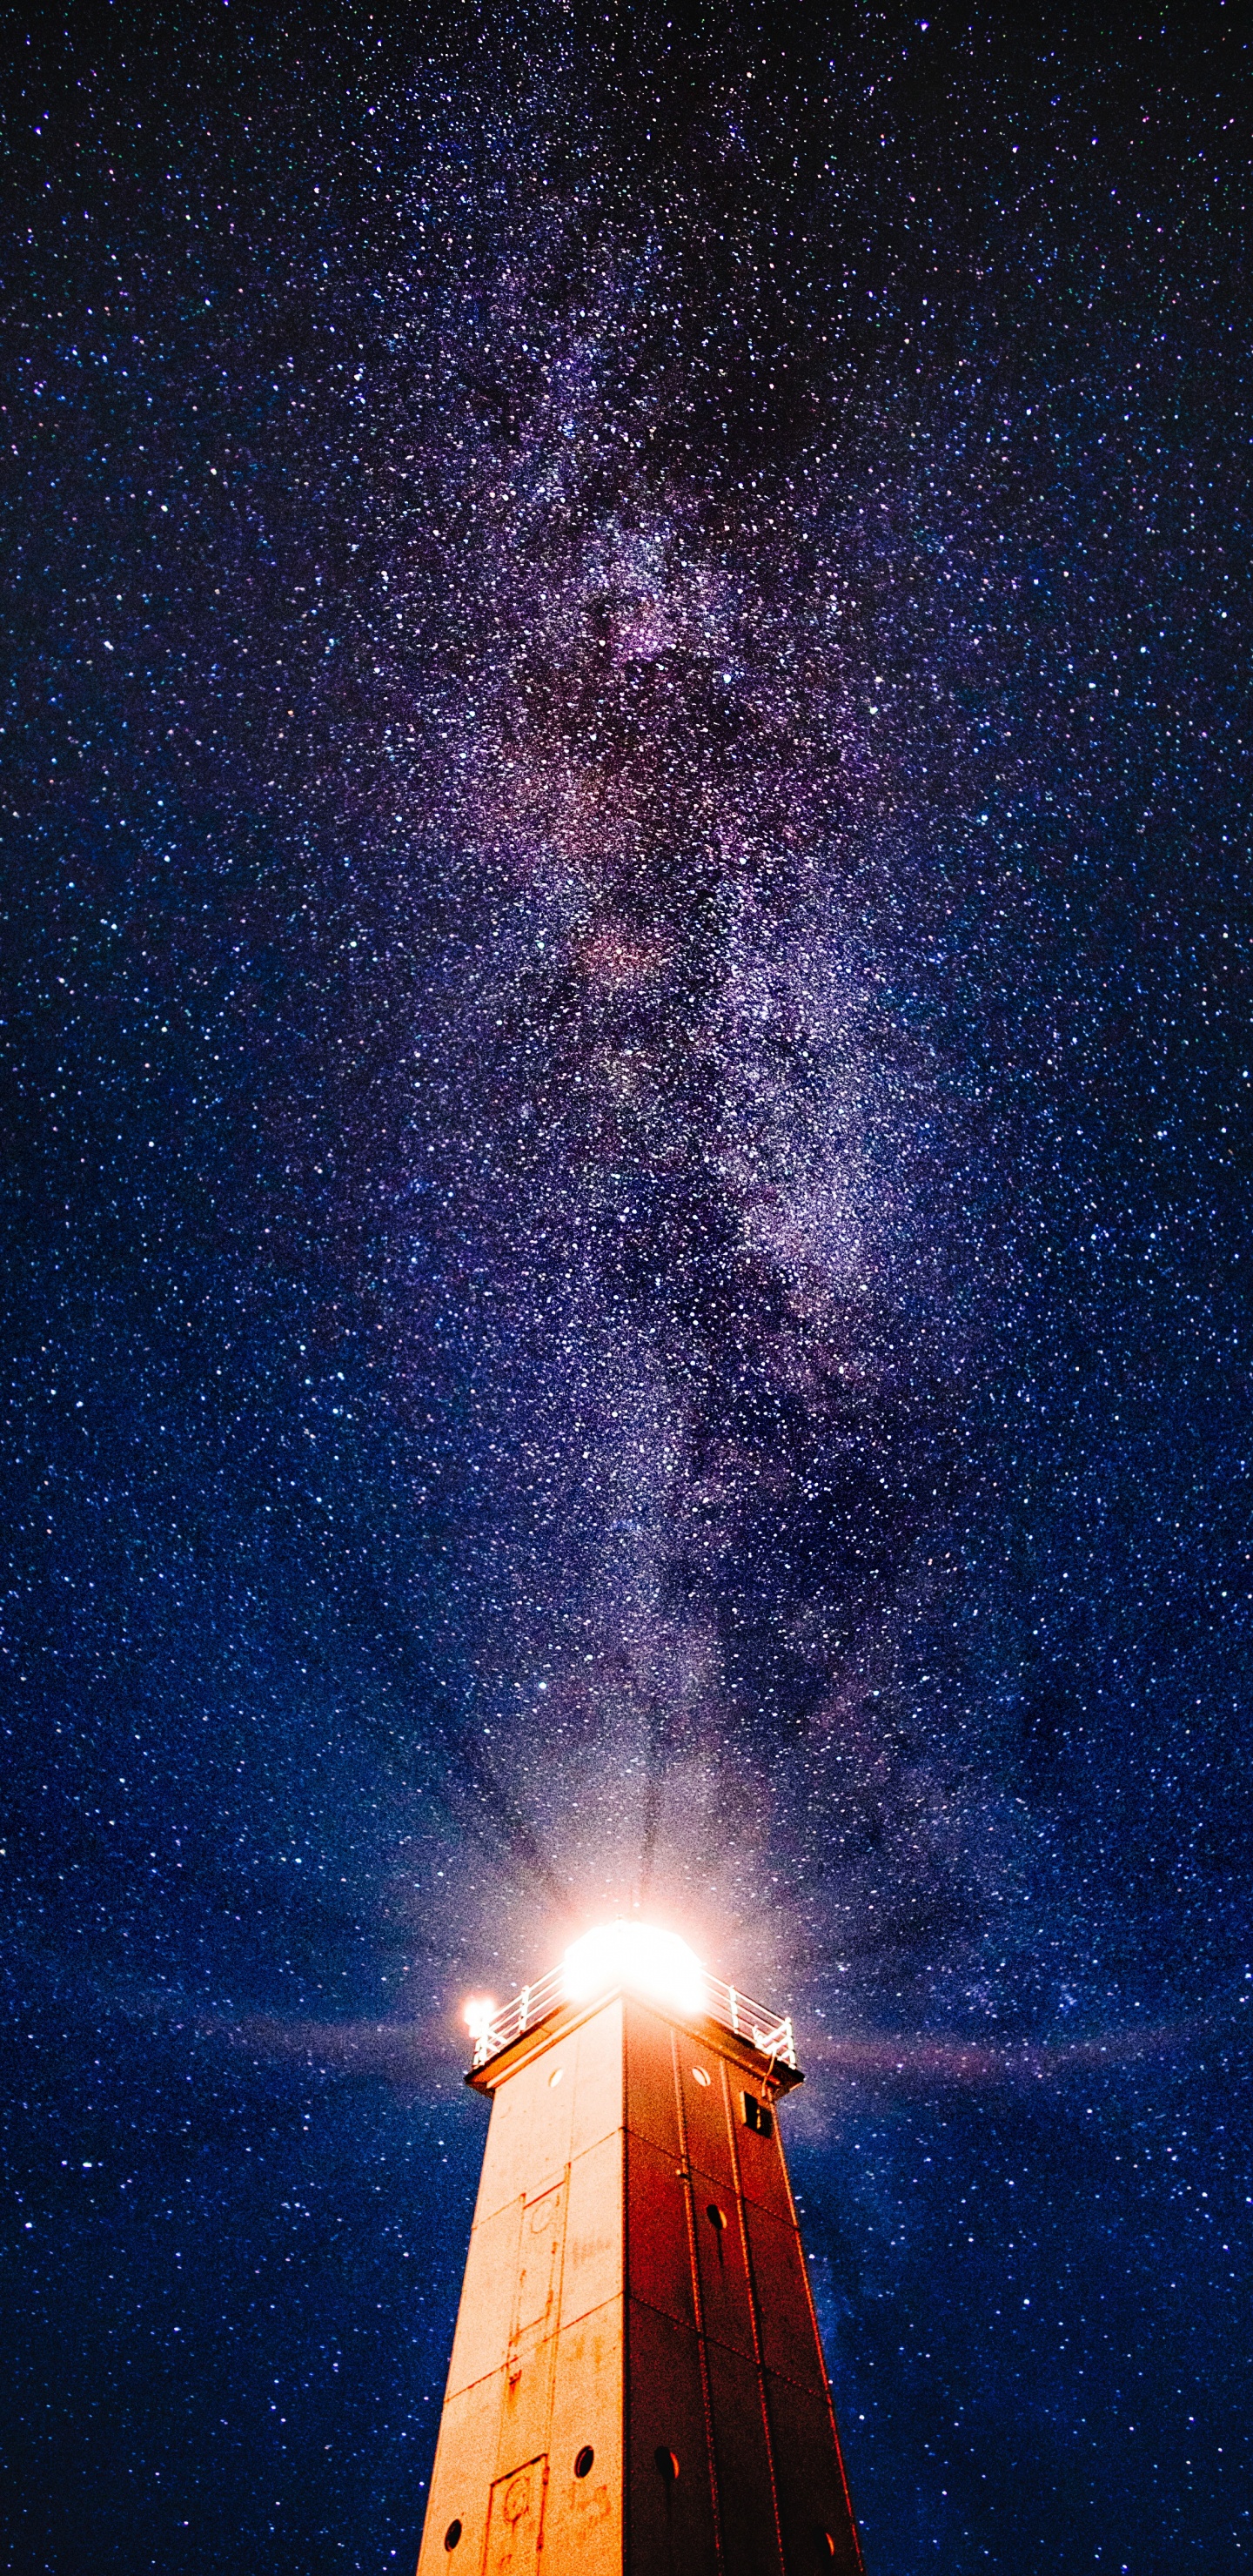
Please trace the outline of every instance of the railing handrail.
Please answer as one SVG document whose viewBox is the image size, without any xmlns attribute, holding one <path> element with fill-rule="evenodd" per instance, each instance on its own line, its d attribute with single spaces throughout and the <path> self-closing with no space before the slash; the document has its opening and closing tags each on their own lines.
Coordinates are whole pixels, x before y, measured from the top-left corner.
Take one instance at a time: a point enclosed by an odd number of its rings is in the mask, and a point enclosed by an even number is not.
<svg viewBox="0 0 1253 2576">
<path fill-rule="evenodd" d="M 708 1974 L 704 1978 L 708 2017 L 795 2073 L 797 2064 L 791 2015 L 780 2015 L 720 1979 Z M 525 1986 L 476 2030 L 472 2066 L 476 2071 L 551 2012 L 565 1997 L 564 1973 L 559 1967 L 535 1983 Z"/>
</svg>

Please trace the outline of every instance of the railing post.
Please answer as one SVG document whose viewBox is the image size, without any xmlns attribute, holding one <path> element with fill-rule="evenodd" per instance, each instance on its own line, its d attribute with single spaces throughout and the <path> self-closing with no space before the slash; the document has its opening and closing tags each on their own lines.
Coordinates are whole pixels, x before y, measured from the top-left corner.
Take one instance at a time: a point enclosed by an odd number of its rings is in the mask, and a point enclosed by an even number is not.
<svg viewBox="0 0 1253 2576">
<path fill-rule="evenodd" d="M 531 1990 L 530 1986 L 526 1984 L 521 1991 L 519 1999 L 519 2034 L 524 2033 L 528 2026 L 528 2015 Z"/>
<path fill-rule="evenodd" d="M 736 1990 L 732 1987 L 728 1987 L 728 1992 L 731 2020 L 730 2025 L 734 2035 L 739 2036 L 738 2005 Z"/>
</svg>

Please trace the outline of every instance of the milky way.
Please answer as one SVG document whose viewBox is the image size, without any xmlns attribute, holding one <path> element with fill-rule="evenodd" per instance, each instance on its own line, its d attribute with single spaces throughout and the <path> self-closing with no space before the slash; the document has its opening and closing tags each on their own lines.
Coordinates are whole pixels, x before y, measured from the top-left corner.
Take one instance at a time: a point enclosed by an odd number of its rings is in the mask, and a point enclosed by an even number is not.
<svg viewBox="0 0 1253 2576">
<path fill-rule="evenodd" d="M 1248 1399 L 1245 1184 L 1249 1085 L 1246 64 L 1226 18 L 1098 34 L 1048 18 L 663 14 L 400 17 L 233 7 L 38 33 L 11 84 L 6 428 L 10 1574 L 4 1621 L 9 1797 L 9 2564 L 20 2570 L 371 2570 L 413 2563 L 481 2146 L 481 2107 L 461 2091 L 460 1998 L 542 1973 L 578 1926 L 637 1903 L 795 2017 L 808 2086 L 789 2108 L 791 2149 L 869 2570 L 1229 2569 L 1249 2552 L 1247 2433 Z"/>
</svg>

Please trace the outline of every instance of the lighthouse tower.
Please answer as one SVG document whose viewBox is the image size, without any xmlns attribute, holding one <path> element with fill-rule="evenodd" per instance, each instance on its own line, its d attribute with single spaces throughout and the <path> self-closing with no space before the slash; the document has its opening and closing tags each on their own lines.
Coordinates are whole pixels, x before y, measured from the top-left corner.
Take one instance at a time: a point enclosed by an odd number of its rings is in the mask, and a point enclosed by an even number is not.
<svg viewBox="0 0 1253 2576">
<path fill-rule="evenodd" d="M 779 2099 L 800 2081 L 790 2025 L 708 1975 L 678 1937 L 635 1922 L 607 1926 L 575 1944 L 558 1971 L 499 2011 L 482 2007 L 469 2083 L 491 2099 L 492 2110 L 419 2560 L 419 2576 L 796 2576 L 819 2568 L 859 2576 L 862 2566 L 776 2116 Z"/>
</svg>

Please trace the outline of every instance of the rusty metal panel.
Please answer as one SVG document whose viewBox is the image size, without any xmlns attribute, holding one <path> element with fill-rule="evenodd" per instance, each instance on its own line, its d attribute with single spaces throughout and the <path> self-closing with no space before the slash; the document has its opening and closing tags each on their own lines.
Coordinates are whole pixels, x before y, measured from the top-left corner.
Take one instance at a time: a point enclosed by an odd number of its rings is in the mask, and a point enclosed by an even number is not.
<svg viewBox="0 0 1253 2576">
<path fill-rule="evenodd" d="M 536 2576 L 542 2540 L 547 2462 L 541 2455 L 502 2476 L 492 2485 L 483 2576 Z"/>
<path fill-rule="evenodd" d="M 500 2374 L 501 2397 L 495 2446 L 482 2463 L 481 2475 L 491 2470 L 502 2475 L 510 2464 L 533 2454 L 547 2439 L 557 2338 L 551 2334 L 531 2350 L 512 2356 L 509 2367 Z"/>
<path fill-rule="evenodd" d="M 686 2185 L 675 2153 L 664 2153 L 650 2142 L 628 2133 L 626 2143 L 627 2284 L 631 2296 L 688 2324 L 696 2323 Z"/>
<path fill-rule="evenodd" d="M 735 2188 L 735 2169 L 728 2129 L 727 2103 L 722 2061 L 718 2053 L 681 2033 L 677 2035 L 676 2055 L 689 2161 L 714 2178 L 724 2192 Z"/>
<path fill-rule="evenodd" d="M 756 2362 L 741 2354 L 710 2344 L 707 2357 L 724 2576 L 783 2576 L 762 2387 Z"/>
<path fill-rule="evenodd" d="M 623 2285 L 623 2139 L 619 2130 L 576 2159 L 570 2167 L 560 2315 L 563 2327 L 621 2292 Z"/>
<path fill-rule="evenodd" d="M 569 2153 L 573 2158 L 621 2129 L 624 2115 L 623 2004 L 617 1998 L 582 2025 L 575 2036 L 577 2053 Z"/>
<path fill-rule="evenodd" d="M 447 2385 L 450 2392 L 467 2387 L 485 2374 L 502 2366 L 512 2323 L 523 2203 L 518 2199 L 473 2227 Z"/>
<path fill-rule="evenodd" d="M 557 2576 L 622 2576 L 623 2531 L 624 2313 L 622 2298 L 615 2298 L 562 2332 L 558 2340 L 549 2443 L 549 2468 L 544 2539 L 545 2564 Z"/>
<path fill-rule="evenodd" d="M 476 2211 L 476 2221 L 521 2196 L 532 2196 L 546 2183 L 558 2180 L 569 2160 L 574 2085 L 569 2073 L 557 2086 L 550 2081 L 557 2068 L 546 2052 L 509 2074 L 495 2093 Z"/>
<path fill-rule="evenodd" d="M 691 2178 L 691 2200 L 703 2329 L 707 2336 L 755 2361 L 756 2349 L 749 2276 L 738 2196 L 696 2171 Z"/>
<path fill-rule="evenodd" d="M 760 2325 L 763 2363 L 825 2397 L 827 2385 L 799 2236 L 794 2220 L 782 2221 L 748 2200 L 743 2203 Z"/>
<path fill-rule="evenodd" d="M 514 2462 L 546 2448 L 559 2306 L 566 2189 L 564 2184 L 526 2204 L 522 2215 L 513 2320 L 506 2359 L 496 2462 L 501 2475 Z"/>
<path fill-rule="evenodd" d="M 510 2354 L 534 2348 L 543 2337 L 555 2330 L 563 2246 L 567 2187 L 564 2182 L 524 2204 L 519 2237 L 516 2300 L 510 2340 Z"/>
<path fill-rule="evenodd" d="M 631 1998 L 624 2006 L 626 2059 L 626 2125 L 631 2131 L 652 2141 L 661 2150 L 679 2160 L 680 2143 L 673 2057 L 673 2036 L 669 2023 Z"/>
<path fill-rule="evenodd" d="M 627 2568 L 630 2576 L 718 2576 L 711 2474 L 698 2342 L 694 2329 L 630 2300 L 627 2321 Z M 669 2476 L 658 2463 L 677 2462 L 677 2476 Z"/>
<path fill-rule="evenodd" d="M 726 2068 L 731 2116 L 742 2191 L 746 2198 L 793 2224 L 794 2214 L 776 2115 L 770 2137 L 762 2137 L 746 2126 L 743 2115 L 744 2092 L 755 2093 L 760 2089 L 740 2072 L 732 2062 Z"/>
<path fill-rule="evenodd" d="M 785 2563 L 789 2569 L 825 2565 L 837 2576 L 861 2576 L 861 2561 L 831 2411 L 827 2399 L 767 2372 L 766 2390 Z"/>
</svg>

